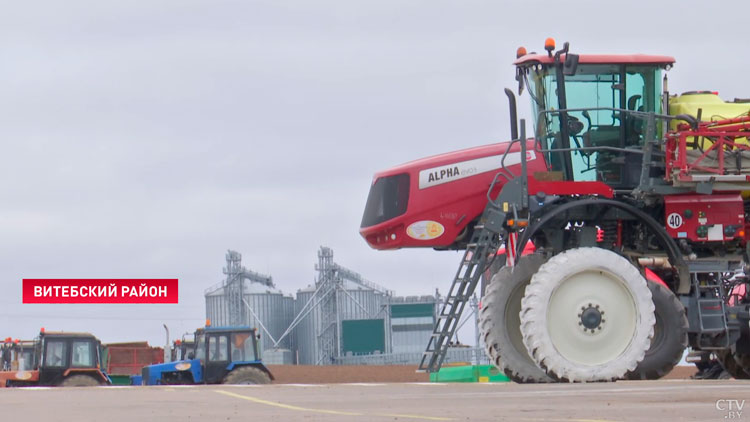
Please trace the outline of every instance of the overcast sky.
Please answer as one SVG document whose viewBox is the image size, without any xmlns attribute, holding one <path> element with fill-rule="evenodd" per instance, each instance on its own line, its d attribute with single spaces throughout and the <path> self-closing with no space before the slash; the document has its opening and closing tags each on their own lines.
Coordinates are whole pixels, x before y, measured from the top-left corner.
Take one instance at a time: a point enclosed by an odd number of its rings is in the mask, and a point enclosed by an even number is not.
<svg viewBox="0 0 750 422">
<path fill-rule="evenodd" d="M 373 172 L 423 156 L 509 139 L 508 110 L 503 88 L 514 86 L 512 62 L 519 44 L 540 52 L 548 35 L 569 43 L 577 53 L 645 53 L 674 55 L 678 62 L 669 75 L 671 91 L 718 90 L 723 98 L 749 97 L 747 48 L 749 3 L 745 0 L 722 3 L 720 20 L 707 14 L 709 5 L 678 1 L 581 2 L 421 1 L 109 1 L 71 1 L 5 2 L 0 19 L 0 145 L 0 337 L 33 338 L 42 326 L 50 330 L 89 330 L 105 342 L 139 340 L 163 344 L 163 322 L 176 334 L 193 330 L 205 321 L 204 289 L 221 281 L 226 249 L 241 251 L 245 267 L 272 275 L 278 287 L 289 294 L 313 282 L 318 245 L 332 247 L 337 262 L 404 296 L 447 290 L 461 255 L 430 250 L 375 251 L 369 248 L 357 232 Z M 180 305 L 21 305 L 21 279 L 42 278 L 180 278 Z M 521 112 L 529 110 L 527 95 L 518 100 Z"/>
</svg>

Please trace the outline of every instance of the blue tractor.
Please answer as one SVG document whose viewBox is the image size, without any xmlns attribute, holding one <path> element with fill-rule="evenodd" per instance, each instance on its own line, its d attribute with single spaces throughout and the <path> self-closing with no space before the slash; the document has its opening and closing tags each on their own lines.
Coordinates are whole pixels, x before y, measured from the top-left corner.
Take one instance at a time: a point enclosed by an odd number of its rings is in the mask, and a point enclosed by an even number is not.
<svg viewBox="0 0 750 422">
<path fill-rule="evenodd" d="M 274 377 L 260 359 L 256 329 L 248 327 L 208 327 L 196 329 L 194 346 L 185 348 L 180 353 L 181 360 L 160 364 L 150 365 L 142 368 L 142 385 L 189 384 L 269 384 Z"/>
</svg>

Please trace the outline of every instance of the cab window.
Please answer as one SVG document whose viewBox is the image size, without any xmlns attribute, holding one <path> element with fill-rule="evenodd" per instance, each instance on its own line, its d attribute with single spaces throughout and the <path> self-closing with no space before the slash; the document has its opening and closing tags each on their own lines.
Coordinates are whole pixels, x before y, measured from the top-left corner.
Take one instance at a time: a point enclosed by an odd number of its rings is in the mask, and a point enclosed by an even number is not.
<svg viewBox="0 0 750 422">
<path fill-rule="evenodd" d="M 46 340 L 45 362 L 45 366 L 50 367 L 63 367 L 67 366 L 67 351 L 65 346 L 65 342 L 60 340 Z"/>
<path fill-rule="evenodd" d="M 204 335 L 199 335 L 201 336 L 198 336 L 195 348 L 195 359 L 205 360 L 205 339 Z"/>
<path fill-rule="evenodd" d="M 208 349 L 209 353 L 209 361 L 228 361 L 228 348 L 227 335 L 217 335 L 209 337 Z"/>
<path fill-rule="evenodd" d="M 645 122 L 639 112 L 661 112 L 661 102 L 659 80 L 662 70 L 656 66 L 628 66 L 617 64 L 581 64 L 576 68 L 576 73 L 565 77 L 566 109 L 574 109 L 567 112 L 565 122 L 561 121 L 562 113 L 556 111 L 559 107 L 556 71 L 552 68 L 536 69 L 532 75 L 530 91 L 532 95 L 537 129 L 537 136 L 547 150 L 546 157 L 551 171 L 561 172 L 567 180 L 582 181 L 602 181 L 613 186 L 629 186 L 637 183 L 642 157 L 639 153 L 642 149 L 645 136 Z M 567 130 L 569 140 L 562 140 L 562 124 Z M 554 151 L 567 148 L 572 151 Z M 634 151 L 616 151 L 617 148 Z"/>
<path fill-rule="evenodd" d="M 72 341 L 72 354 L 71 367 L 95 367 L 96 355 L 93 342 L 89 341 Z"/>
<path fill-rule="evenodd" d="M 255 354 L 253 338 L 254 333 L 250 332 L 246 333 L 236 333 L 232 334 L 231 351 L 232 362 L 241 361 L 252 361 L 257 360 Z"/>
</svg>

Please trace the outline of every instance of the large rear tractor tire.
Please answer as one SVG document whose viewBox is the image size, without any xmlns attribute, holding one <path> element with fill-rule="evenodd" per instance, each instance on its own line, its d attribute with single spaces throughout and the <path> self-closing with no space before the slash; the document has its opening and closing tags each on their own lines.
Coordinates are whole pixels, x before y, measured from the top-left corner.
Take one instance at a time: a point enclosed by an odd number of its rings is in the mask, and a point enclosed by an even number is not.
<svg viewBox="0 0 750 422">
<path fill-rule="evenodd" d="M 86 375 L 71 375 L 64 379 L 60 384 L 60 386 L 65 387 L 90 387 L 99 386 L 102 384 L 98 380 L 90 376 Z"/>
<path fill-rule="evenodd" d="M 525 290 L 533 275 L 546 260 L 542 255 L 530 255 L 522 257 L 514 267 L 503 267 L 496 272 L 487 288 L 482 301 L 482 308 L 480 314 L 480 325 L 481 335 L 485 342 L 487 354 L 494 365 L 513 381 L 520 383 L 544 383 L 553 381 L 533 360 L 529 355 L 524 345 L 520 329 L 520 319 L 521 301 Z"/>
<path fill-rule="evenodd" d="M 535 362 L 555 380 L 567 382 L 610 381 L 623 377 L 627 372 L 635 369 L 651 345 L 655 321 L 654 306 L 647 283 L 638 269 L 626 259 L 615 253 L 601 248 L 578 248 L 566 251 L 549 259 L 532 278 L 523 298 L 520 318 L 524 344 Z"/>
<path fill-rule="evenodd" d="M 663 285 L 655 282 L 648 282 L 655 308 L 655 318 L 654 333 L 650 347 L 643 359 L 634 370 L 627 373 L 626 378 L 632 380 L 653 380 L 658 379 L 669 373 L 681 359 L 688 343 L 688 330 L 689 324 L 684 307 L 675 294 Z"/>
<path fill-rule="evenodd" d="M 271 379 L 267 373 L 257 368 L 249 366 L 245 366 L 233 369 L 230 373 L 225 376 L 222 382 L 224 384 L 271 384 Z"/>
<path fill-rule="evenodd" d="M 750 379 L 750 355 L 733 353 L 731 349 L 727 349 L 715 352 L 715 354 L 725 371 L 735 379 Z"/>
<path fill-rule="evenodd" d="M 503 254 L 492 256 L 489 267 L 483 274 L 481 278 L 480 289 L 480 297 L 484 297 L 487 293 L 487 287 L 496 273 L 505 266 L 506 262 L 506 256 L 507 255 Z"/>
</svg>

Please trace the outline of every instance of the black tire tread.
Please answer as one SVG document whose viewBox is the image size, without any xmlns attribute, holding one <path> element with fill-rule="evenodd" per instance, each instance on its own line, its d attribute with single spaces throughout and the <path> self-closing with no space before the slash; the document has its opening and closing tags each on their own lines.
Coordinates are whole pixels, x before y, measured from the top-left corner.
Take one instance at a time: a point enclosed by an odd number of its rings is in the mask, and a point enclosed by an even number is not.
<svg viewBox="0 0 750 422">
<path fill-rule="evenodd" d="M 74 374 L 76 375 L 71 375 L 62 380 L 59 386 L 66 387 L 87 387 L 100 386 L 101 382 L 94 378 L 90 376 L 81 374 Z"/>
<path fill-rule="evenodd" d="M 226 375 L 222 381 L 223 384 L 240 384 L 244 383 L 259 384 L 270 384 L 271 380 L 270 376 L 262 370 L 251 366 L 243 366 L 234 369 Z"/>
<path fill-rule="evenodd" d="M 665 336 L 660 344 L 652 343 L 651 347 L 646 353 L 643 360 L 639 363 L 635 370 L 627 373 L 624 377 L 629 380 L 655 380 L 661 378 L 667 374 L 679 363 L 688 344 L 688 332 L 689 324 L 685 309 L 677 296 L 665 286 L 655 282 L 648 282 L 655 308 L 657 325 L 662 325 L 659 329 L 661 334 Z"/>
<path fill-rule="evenodd" d="M 725 349 L 725 350 L 714 352 L 717 358 L 727 373 L 736 379 L 750 379 L 750 355 L 740 354 L 733 353 L 731 349 Z"/>
<path fill-rule="evenodd" d="M 520 344 L 521 350 L 514 346 L 507 333 L 506 324 L 504 316 L 507 303 L 511 295 L 520 285 L 528 284 L 532 276 L 545 260 L 542 255 L 531 255 L 522 257 L 514 267 L 503 267 L 493 275 L 482 301 L 482 308 L 480 312 L 480 328 L 488 356 L 494 365 L 513 381 L 517 383 L 546 383 L 554 381 L 533 362 L 522 344 Z"/>
</svg>

